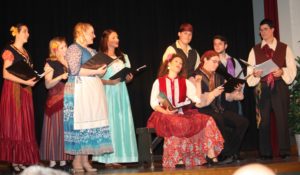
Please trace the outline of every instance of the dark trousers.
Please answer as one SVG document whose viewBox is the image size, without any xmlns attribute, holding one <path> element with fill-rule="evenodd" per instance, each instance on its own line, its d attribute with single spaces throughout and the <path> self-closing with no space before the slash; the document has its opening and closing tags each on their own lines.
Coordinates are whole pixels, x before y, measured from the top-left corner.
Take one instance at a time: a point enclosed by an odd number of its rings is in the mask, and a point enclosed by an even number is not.
<svg viewBox="0 0 300 175">
<path fill-rule="evenodd" d="M 290 143 L 288 127 L 288 122 L 287 115 L 288 117 L 289 99 L 289 92 L 288 87 L 283 80 L 275 80 L 274 86 L 272 90 L 268 87 L 266 83 L 262 82 L 261 91 L 262 89 L 261 97 L 259 103 L 260 112 L 262 117 L 261 122 L 259 129 L 259 151 L 262 156 L 271 156 L 272 154 L 271 138 L 270 121 L 270 114 L 272 110 L 275 117 L 277 133 L 277 138 L 279 146 L 279 154 L 281 155 L 290 154 Z"/>
<path fill-rule="evenodd" d="M 210 108 L 201 108 L 197 110 L 201 113 L 203 113 L 209 115 L 213 117 L 225 141 L 224 146 L 222 153 L 223 156 L 229 156 L 235 154 L 239 154 L 241 144 L 245 133 L 247 129 L 249 124 L 248 120 L 244 117 L 234 112 L 228 111 L 225 110 L 223 113 L 217 113 L 213 110 Z"/>
</svg>

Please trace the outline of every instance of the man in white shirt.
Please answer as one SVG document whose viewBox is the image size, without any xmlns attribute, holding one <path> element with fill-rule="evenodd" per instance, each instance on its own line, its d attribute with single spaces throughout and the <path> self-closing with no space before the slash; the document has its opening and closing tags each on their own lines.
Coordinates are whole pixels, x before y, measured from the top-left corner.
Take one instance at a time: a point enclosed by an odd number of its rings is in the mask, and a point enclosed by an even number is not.
<svg viewBox="0 0 300 175">
<path fill-rule="evenodd" d="M 262 42 L 254 46 L 249 53 L 248 62 L 250 65 L 254 65 L 262 63 L 270 59 L 274 61 L 279 68 L 275 70 L 271 73 L 261 78 L 263 71 L 250 66 L 247 71 L 249 77 L 247 80 L 248 86 L 256 86 L 256 92 L 255 96 L 257 101 L 256 107 L 259 132 L 259 151 L 262 160 L 272 159 L 271 135 L 270 124 L 270 114 L 273 110 L 275 117 L 279 148 L 279 155 L 284 159 L 290 155 L 290 144 L 287 119 L 289 106 L 289 92 L 288 85 L 292 83 L 296 75 L 296 65 L 295 58 L 290 48 L 285 44 L 277 40 L 274 36 L 274 26 L 272 21 L 268 19 L 263 19 L 260 24 L 260 34 L 262 38 Z"/>
<path fill-rule="evenodd" d="M 187 78 L 188 78 L 193 75 L 195 68 L 196 70 L 200 62 L 200 58 L 198 52 L 189 45 L 192 39 L 193 33 L 193 26 L 188 23 L 184 23 L 180 25 L 178 33 L 178 40 L 167 48 L 163 56 L 163 62 L 167 60 L 168 60 L 168 56 L 175 53 L 178 54 L 184 59 L 185 63 L 185 70 L 187 74 Z"/>
<path fill-rule="evenodd" d="M 216 51 L 219 55 L 221 64 L 218 67 L 216 71 L 220 74 L 223 75 L 227 72 L 230 76 L 237 78 L 244 79 L 244 75 L 241 64 L 240 64 L 238 60 L 227 54 L 226 50 L 228 46 L 228 42 L 226 38 L 225 37 L 220 35 L 217 35 L 213 37 L 213 45 L 214 51 Z M 242 115 L 242 107 L 240 101 L 235 101 L 233 102 L 227 102 L 224 104 L 228 110 L 230 110 L 239 114 Z"/>
</svg>

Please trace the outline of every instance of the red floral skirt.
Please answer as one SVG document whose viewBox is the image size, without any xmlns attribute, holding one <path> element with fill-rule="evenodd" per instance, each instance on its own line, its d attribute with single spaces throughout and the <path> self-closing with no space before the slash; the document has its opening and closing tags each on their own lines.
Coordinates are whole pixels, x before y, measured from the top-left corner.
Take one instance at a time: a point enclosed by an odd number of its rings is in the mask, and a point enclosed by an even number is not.
<svg viewBox="0 0 300 175">
<path fill-rule="evenodd" d="M 206 163 L 205 157 L 210 149 L 214 152 L 215 156 L 219 155 L 223 148 L 224 140 L 212 117 L 204 114 L 200 114 L 197 110 L 189 110 L 182 114 L 167 115 L 159 112 L 153 112 L 147 123 L 147 128 L 155 128 L 158 136 L 164 137 L 163 167 L 174 167 L 181 159 L 186 166 L 192 166 L 201 165 Z"/>
</svg>

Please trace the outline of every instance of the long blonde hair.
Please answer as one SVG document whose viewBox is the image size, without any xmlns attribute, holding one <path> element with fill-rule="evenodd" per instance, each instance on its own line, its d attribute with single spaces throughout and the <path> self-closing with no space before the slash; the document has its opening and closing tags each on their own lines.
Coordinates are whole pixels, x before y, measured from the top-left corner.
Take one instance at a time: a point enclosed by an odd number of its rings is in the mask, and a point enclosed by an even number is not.
<svg viewBox="0 0 300 175">
<path fill-rule="evenodd" d="M 52 39 L 51 39 L 49 43 L 49 59 L 52 60 L 57 60 L 57 57 L 56 52 L 58 49 L 59 45 L 63 43 L 64 41 L 66 44 L 66 39 L 63 37 L 56 37 Z"/>
<path fill-rule="evenodd" d="M 74 41 L 77 42 L 81 43 L 81 44 L 85 42 L 85 38 L 83 37 L 83 33 L 89 29 L 89 28 L 93 28 L 93 26 L 91 24 L 87 23 L 80 22 L 75 25 L 73 33 Z"/>
</svg>

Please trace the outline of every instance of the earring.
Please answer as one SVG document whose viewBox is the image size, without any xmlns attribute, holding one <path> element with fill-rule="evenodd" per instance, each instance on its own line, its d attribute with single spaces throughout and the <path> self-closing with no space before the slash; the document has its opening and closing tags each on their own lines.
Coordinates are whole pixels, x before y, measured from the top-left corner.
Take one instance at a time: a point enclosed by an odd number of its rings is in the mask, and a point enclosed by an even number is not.
<svg viewBox="0 0 300 175">
<path fill-rule="evenodd" d="M 170 68 L 168 65 L 167 69 L 169 70 Z"/>
</svg>

